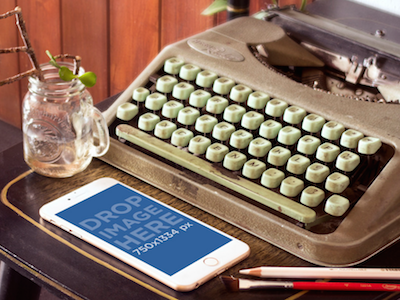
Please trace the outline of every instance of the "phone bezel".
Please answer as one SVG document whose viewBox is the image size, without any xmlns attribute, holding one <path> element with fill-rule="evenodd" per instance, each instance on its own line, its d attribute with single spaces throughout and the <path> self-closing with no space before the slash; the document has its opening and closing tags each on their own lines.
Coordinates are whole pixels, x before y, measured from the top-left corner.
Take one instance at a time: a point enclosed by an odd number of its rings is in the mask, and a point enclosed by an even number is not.
<svg viewBox="0 0 400 300">
<path fill-rule="evenodd" d="M 170 287 L 178 291 L 191 291 L 210 279 L 216 276 L 247 257 L 250 253 L 250 249 L 247 244 L 203 222 L 164 203 L 129 186 L 115 179 L 106 177 L 94 181 L 52 201 L 42 206 L 39 211 L 40 216 L 45 220 L 85 241 L 122 261 Z M 214 231 L 231 239 L 231 241 L 198 260 L 171 276 L 114 246 L 106 241 L 56 215 L 58 213 L 70 207 L 111 187 L 116 184 L 120 184 L 176 212 L 188 218 L 200 223 Z M 215 266 L 207 265 L 204 261 L 208 258 L 215 258 L 219 263 Z"/>
</svg>

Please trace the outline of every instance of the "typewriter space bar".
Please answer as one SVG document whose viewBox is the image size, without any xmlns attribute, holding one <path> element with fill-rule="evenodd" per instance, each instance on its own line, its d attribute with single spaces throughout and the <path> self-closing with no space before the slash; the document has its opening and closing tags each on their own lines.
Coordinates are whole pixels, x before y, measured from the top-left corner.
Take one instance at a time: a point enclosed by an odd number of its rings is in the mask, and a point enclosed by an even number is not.
<svg viewBox="0 0 400 300">
<path fill-rule="evenodd" d="M 303 223 L 309 223 L 314 221 L 316 217 L 315 211 L 303 205 L 263 187 L 250 181 L 240 177 L 228 176 L 224 174 L 208 162 L 191 154 L 179 149 L 129 125 L 124 124 L 117 126 L 116 131 L 117 136 L 141 147 L 168 160 L 207 178 L 215 182 L 247 197 L 269 207 Z"/>
</svg>

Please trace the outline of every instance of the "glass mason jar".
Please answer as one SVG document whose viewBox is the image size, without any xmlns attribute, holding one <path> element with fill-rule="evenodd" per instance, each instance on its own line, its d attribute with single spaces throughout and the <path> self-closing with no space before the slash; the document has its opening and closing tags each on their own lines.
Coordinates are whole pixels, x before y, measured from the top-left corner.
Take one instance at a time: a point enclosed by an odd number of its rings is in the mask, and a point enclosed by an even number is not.
<svg viewBox="0 0 400 300">
<path fill-rule="evenodd" d="M 23 115 L 22 119 L 24 156 L 26 163 L 37 173 L 50 177 L 68 177 L 84 170 L 90 163 L 93 157 L 101 156 L 106 153 L 109 147 L 109 136 L 107 124 L 100 111 L 93 106 L 93 99 L 83 84 L 77 78 L 67 82 L 60 79 L 58 73 L 58 69 L 49 64 L 41 65 L 43 76 L 42 81 L 37 77 L 29 77 L 28 90 L 23 102 Z M 66 66 L 72 70 L 75 66 L 71 63 L 60 62 L 59 65 Z M 80 68 L 79 74 L 83 74 L 84 70 Z"/>
</svg>

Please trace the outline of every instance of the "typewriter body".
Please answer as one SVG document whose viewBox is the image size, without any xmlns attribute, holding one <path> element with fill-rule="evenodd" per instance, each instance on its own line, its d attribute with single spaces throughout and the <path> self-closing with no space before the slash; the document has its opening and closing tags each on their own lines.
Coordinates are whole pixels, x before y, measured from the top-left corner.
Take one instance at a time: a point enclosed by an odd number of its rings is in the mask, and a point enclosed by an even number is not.
<svg viewBox="0 0 400 300">
<path fill-rule="evenodd" d="M 400 236 L 400 186 L 398 177 L 400 165 L 400 148 L 399 61 L 400 47 L 396 44 L 352 29 L 327 19 L 286 8 L 260 12 L 256 16 L 239 18 L 166 47 L 130 85 L 104 114 L 109 124 L 111 139 L 110 151 L 101 159 L 110 164 L 312 263 L 328 266 L 345 266 L 357 264 L 397 241 Z M 234 82 L 229 91 L 224 92 L 203 80 L 196 79 L 203 70 L 208 74 L 217 74 L 220 81 Z M 161 122 L 166 130 L 171 126 L 182 135 L 192 132 L 190 144 L 173 141 L 174 136 L 157 133 L 153 127 Z M 200 125 L 194 120 L 179 119 L 178 110 L 215 122 L 210 125 Z M 197 100 L 190 99 L 167 85 L 170 80 L 184 90 L 189 87 L 190 94 L 200 90 Z M 235 126 L 227 139 L 215 133 L 219 123 Z M 316 148 L 327 145 L 340 151 L 328 160 Z M 196 75 L 182 75 L 169 63 L 176 63 L 179 68 L 189 64 L 188 69 L 198 69 Z M 311 165 L 330 171 L 317 180 L 311 179 Z M 347 167 L 338 162 L 342 154 L 355 158 L 357 167 Z M 353 146 L 346 143 L 340 135 L 362 134 Z M 337 136 L 322 131 L 327 123 L 342 128 Z M 345 180 L 343 190 L 328 187 L 327 180 Z M 163 110 L 165 103 L 170 102 L 180 107 L 173 116 Z M 306 140 L 315 140 L 317 144 L 311 152 L 299 145 Z M 281 132 L 270 135 L 261 130 L 272 126 L 277 122 Z M 247 116 L 261 118 L 258 125 L 248 125 L 243 119 Z M 225 110 L 232 108 L 243 112 L 238 119 L 229 116 Z M 235 90 L 250 89 L 244 100 L 231 92 Z M 245 145 L 232 141 L 237 131 L 245 137 Z M 299 133 L 293 141 L 285 142 L 285 131 Z M 259 103 L 248 99 L 250 92 L 262 97 Z M 149 130 L 143 123 L 147 119 L 157 119 Z M 162 98 L 161 104 L 145 102 L 154 94 L 153 101 Z M 315 200 L 313 192 L 322 193 L 321 200 Z M 208 153 L 208 147 L 214 148 L 217 158 Z M 288 114 L 300 112 L 301 121 Z M 296 161 L 305 161 L 300 167 L 301 171 L 296 170 Z M 289 153 L 287 157 L 273 158 L 275 154 Z M 204 93 L 209 95 L 207 100 L 199 100 Z M 335 40 L 336 49 L 327 48 Z M 225 106 L 218 107 L 220 101 L 227 101 Z M 276 107 L 266 109 L 269 102 Z M 270 144 L 263 148 L 258 148 L 259 144 Z M 218 155 L 220 148 L 228 151 Z M 211 109 L 214 100 L 218 105 Z M 246 162 L 236 162 L 243 157 Z"/>
</svg>

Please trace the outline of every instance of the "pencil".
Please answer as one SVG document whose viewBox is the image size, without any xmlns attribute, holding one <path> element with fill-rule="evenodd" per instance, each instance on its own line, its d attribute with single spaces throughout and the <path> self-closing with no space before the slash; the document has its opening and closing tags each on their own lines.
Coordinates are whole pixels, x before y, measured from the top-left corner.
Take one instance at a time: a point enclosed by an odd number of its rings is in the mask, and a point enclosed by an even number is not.
<svg viewBox="0 0 400 300">
<path fill-rule="evenodd" d="M 221 276 L 220 278 L 229 292 L 230 291 L 235 291 L 255 289 L 284 289 L 307 290 L 319 290 L 342 291 L 400 291 L 400 284 L 367 283 L 353 282 L 309 282 L 273 281 L 253 280 L 236 278 L 232 276 Z"/>
<path fill-rule="evenodd" d="M 249 269 L 239 270 L 240 274 L 250 275 L 263 278 L 293 278 L 334 279 L 389 279 L 400 280 L 400 269 L 368 268 L 340 268 L 318 267 L 278 267 L 266 266 L 264 267 L 260 267 Z"/>
</svg>

